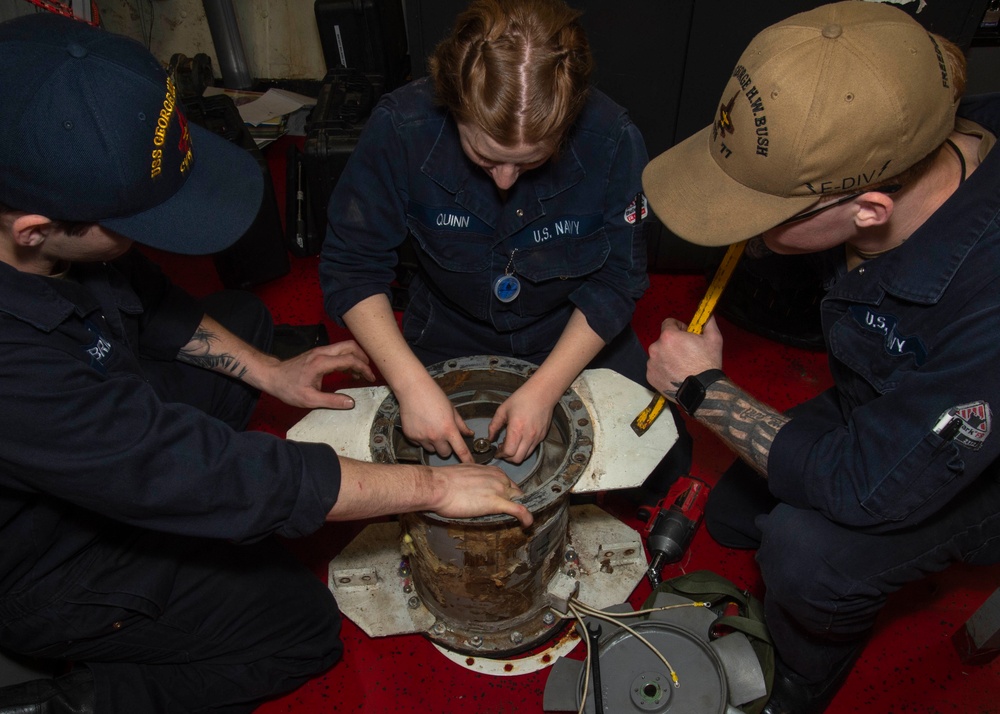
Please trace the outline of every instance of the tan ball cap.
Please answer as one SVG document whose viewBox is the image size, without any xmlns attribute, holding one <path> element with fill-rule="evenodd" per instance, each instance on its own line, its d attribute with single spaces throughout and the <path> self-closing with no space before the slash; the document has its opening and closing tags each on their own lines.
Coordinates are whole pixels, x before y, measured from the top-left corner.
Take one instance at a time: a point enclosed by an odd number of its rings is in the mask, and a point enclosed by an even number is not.
<svg viewBox="0 0 1000 714">
<path fill-rule="evenodd" d="M 957 103 L 941 47 L 922 26 L 902 10 L 878 3 L 847 0 L 798 14 L 763 30 L 752 40 L 735 67 L 720 100 L 714 123 L 652 160 L 643 173 L 643 188 L 654 211 L 669 229 L 687 241 L 706 246 L 726 245 L 750 238 L 804 210 L 826 195 L 857 191 L 897 175 L 941 145 L 952 130 Z"/>
</svg>

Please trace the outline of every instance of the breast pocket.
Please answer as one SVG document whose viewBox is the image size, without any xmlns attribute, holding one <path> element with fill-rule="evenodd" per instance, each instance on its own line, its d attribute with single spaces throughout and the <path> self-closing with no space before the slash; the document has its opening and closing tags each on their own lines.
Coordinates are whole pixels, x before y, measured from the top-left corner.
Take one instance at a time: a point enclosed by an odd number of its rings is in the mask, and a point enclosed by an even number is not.
<svg viewBox="0 0 1000 714">
<path fill-rule="evenodd" d="M 564 237 L 524 250 L 518 250 L 513 261 L 514 271 L 521 279 L 524 286 L 519 305 L 522 314 L 544 314 L 564 304 L 570 294 L 581 286 L 591 276 L 603 267 L 610 252 L 610 243 L 603 229 L 585 236 Z"/>
<path fill-rule="evenodd" d="M 828 348 L 833 358 L 831 364 L 835 371 L 845 369 L 854 374 L 837 380 L 842 391 L 849 391 L 853 388 L 861 389 L 857 376 L 873 389 L 875 394 L 855 394 L 862 401 L 873 396 L 891 391 L 896 388 L 905 376 L 917 367 L 917 356 L 899 349 L 893 342 L 894 336 L 891 331 L 882 332 L 875 327 L 859 324 L 857 316 L 845 315 L 829 331 Z"/>
<path fill-rule="evenodd" d="M 410 230 L 417 247 L 416 256 L 423 274 L 424 281 L 435 296 L 443 297 L 451 303 L 452 307 L 482 320 L 486 319 L 490 292 L 490 270 L 492 258 L 491 238 L 481 234 L 454 230 L 436 231 L 417 221 L 411 221 Z"/>
</svg>

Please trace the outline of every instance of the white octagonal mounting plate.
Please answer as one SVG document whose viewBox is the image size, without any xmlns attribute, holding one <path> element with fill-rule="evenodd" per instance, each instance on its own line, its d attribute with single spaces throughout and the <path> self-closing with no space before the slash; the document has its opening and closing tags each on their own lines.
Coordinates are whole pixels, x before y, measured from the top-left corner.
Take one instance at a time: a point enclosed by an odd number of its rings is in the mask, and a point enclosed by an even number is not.
<svg viewBox="0 0 1000 714">
<path fill-rule="evenodd" d="M 593 455 L 588 466 L 572 490 L 577 493 L 622 489 L 640 485 L 662 459 L 677 440 L 677 429 L 667 409 L 640 438 L 630 427 L 635 416 L 648 405 L 655 393 L 609 369 L 584 370 L 572 386 L 591 414 L 594 433 Z M 350 410 L 317 409 L 308 414 L 286 433 L 291 440 L 327 443 L 343 456 L 371 462 L 370 430 L 381 404 L 390 393 L 386 386 L 339 390 L 354 399 L 355 407 Z"/>
</svg>

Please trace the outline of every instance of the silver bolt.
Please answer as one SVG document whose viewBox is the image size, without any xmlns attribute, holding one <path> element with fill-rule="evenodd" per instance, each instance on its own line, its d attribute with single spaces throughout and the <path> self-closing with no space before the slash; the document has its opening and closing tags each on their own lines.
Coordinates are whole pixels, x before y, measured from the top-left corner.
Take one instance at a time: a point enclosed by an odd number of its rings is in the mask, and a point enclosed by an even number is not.
<svg viewBox="0 0 1000 714">
<path fill-rule="evenodd" d="M 474 647 L 478 648 L 482 646 L 483 642 L 482 636 L 473 636 L 470 640 L 470 644 Z"/>
<path fill-rule="evenodd" d="M 409 598 L 408 603 L 409 608 L 416 609 L 420 606 L 420 602 L 418 597 L 414 596 Z"/>
<path fill-rule="evenodd" d="M 435 634 L 442 635 L 446 632 L 446 627 L 443 622 L 438 622 L 433 626 L 433 630 Z"/>
<path fill-rule="evenodd" d="M 554 613 L 548 612 L 543 615 L 542 621 L 546 625 L 551 625 L 555 622 L 555 618 Z"/>
<path fill-rule="evenodd" d="M 520 644 L 523 640 L 523 636 L 519 631 L 515 631 L 510 634 L 510 641 L 514 644 Z"/>
</svg>

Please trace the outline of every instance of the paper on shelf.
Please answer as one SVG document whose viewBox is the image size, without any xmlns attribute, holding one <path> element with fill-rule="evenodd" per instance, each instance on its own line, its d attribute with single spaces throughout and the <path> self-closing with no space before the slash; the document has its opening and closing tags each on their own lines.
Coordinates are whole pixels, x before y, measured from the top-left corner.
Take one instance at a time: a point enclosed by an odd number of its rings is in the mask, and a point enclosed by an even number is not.
<svg viewBox="0 0 1000 714">
<path fill-rule="evenodd" d="M 315 105 L 316 99 L 285 90 L 272 88 L 251 101 L 237 102 L 237 107 L 245 123 L 256 126 L 275 118 L 292 113 L 304 107 Z M 218 90 L 214 93 L 229 93 L 225 90 Z M 206 89 L 206 95 L 211 93 Z M 241 93 L 244 97 L 247 93 Z"/>
</svg>

